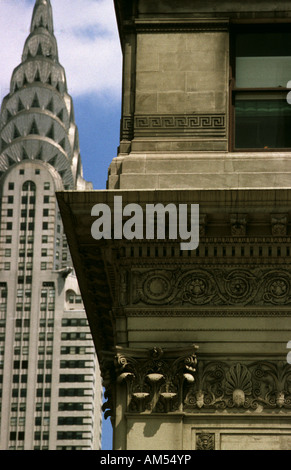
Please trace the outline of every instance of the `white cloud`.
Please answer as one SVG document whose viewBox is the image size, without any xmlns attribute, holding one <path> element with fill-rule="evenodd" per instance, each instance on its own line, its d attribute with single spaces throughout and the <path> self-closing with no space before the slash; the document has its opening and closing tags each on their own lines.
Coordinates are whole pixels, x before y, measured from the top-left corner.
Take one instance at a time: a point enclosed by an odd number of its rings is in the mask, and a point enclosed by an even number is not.
<svg viewBox="0 0 291 470">
<path fill-rule="evenodd" d="M 53 10 L 54 30 L 58 45 L 60 62 L 65 68 L 69 93 L 74 97 L 86 94 L 93 93 L 100 96 L 105 95 L 119 99 L 121 91 L 121 52 L 113 3 L 113 0 L 51 0 Z M 28 35 L 35 0 L 0 0 L 0 99 L 8 93 L 10 81 L 13 70 L 20 62 L 25 39 Z"/>
</svg>

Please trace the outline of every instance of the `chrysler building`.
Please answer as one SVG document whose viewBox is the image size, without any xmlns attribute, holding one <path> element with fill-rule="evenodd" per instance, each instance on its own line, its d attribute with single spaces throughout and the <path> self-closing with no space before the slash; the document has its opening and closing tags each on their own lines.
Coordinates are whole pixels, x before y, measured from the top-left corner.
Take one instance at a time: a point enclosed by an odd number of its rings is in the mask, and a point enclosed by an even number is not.
<svg viewBox="0 0 291 470">
<path fill-rule="evenodd" d="M 98 364 L 77 281 L 63 229 L 55 194 L 59 190 L 87 190 L 93 186 L 83 179 L 77 127 L 75 123 L 72 99 L 68 93 L 64 69 L 59 62 L 57 44 L 53 28 L 52 8 L 49 0 L 36 0 L 33 12 L 30 31 L 24 46 L 21 62 L 12 73 L 10 92 L 3 100 L 0 118 L 0 360 L 0 402 L 1 406 L 0 449 L 23 450 L 81 450 L 100 449 L 102 391 Z"/>
</svg>

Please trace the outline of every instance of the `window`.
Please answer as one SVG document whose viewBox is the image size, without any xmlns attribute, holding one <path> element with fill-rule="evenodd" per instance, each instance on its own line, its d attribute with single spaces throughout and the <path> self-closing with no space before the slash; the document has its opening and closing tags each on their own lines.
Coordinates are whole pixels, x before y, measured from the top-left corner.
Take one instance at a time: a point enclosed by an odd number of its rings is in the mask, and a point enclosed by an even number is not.
<svg viewBox="0 0 291 470">
<path fill-rule="evenodd" d="M 12 182 L 11 181 L 8 185 L 8 189 L 11 190 L 15 189 L 14 188 L 14 183 Z"/>
<path fill-rule="evenodd" d="M 58 425 L 63 426 L 82 425 L 83 425 L 86 418 L 82 417 L 73 417 L 67 416 L 69 417 L 63 417 L 63 416 L 58 418 Z"/>
<path fill-rule="evenodd" d="M 36 190 L 36 186 L 34 182 L 32 181 L 27 181 L 23 184 L 22 189 L 24 191 L 34 191 Z"/>
<path fill-rule="evenodd" d="M 232 50 L 232 111 L 232 147 L 236 150 L 254 150 L 291 149 L 291 106 L 287 101 L 287 95 L 291 82 L 291 33 L 282 24 L 278 27 L 258 26 L 236 28 L 233 35 Z"/>
<path fill-rule="evenodd" d="M 61 411 L 83 411 L 84 409 L 84 405 L 83 403 L 75 402 L 62 403 L 62 402 L 58 404 L 58 410 Z"/>
</svg>

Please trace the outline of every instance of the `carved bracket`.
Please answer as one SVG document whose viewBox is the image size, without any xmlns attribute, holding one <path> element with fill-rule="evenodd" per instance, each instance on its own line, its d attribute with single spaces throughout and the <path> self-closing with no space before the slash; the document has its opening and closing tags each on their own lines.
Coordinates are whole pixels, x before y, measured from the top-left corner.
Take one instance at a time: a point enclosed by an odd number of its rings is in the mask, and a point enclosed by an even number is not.
<svg viewBox="0 0 291 470">
<path fill-rule="evenodd" d="M 164 349 L 157 347 L 150 350 L 134 350 L 125 348 L 117 347 L 111 362 L 111 368 L 108 362 L 105 370 L 111 375 L 111 380 L 109 384 L 107 380 L 108 391 L 106 396 L 108 400 L 104 406 L 103 410 L 109 409 L 108 415 L 112 416 L 113 400 L 113 390 L 116 384 L 125 384 L 127 387 L 127 411 L 136 412 L 165 412 L 176 411 L 182 408 L 184 395 L 184 384 L 192 384 L 195 380 L 195 374 L 197 361 L 196 354 L 197 346 L 193 345 L 191 347 L 179 349 Z"/>
<path fill-rule="evenodd" d="M 272 214 L 271 218 L 272 236 L 277 237 L 286 236 L 287 234 L 288 214 Z"/>
</svg>

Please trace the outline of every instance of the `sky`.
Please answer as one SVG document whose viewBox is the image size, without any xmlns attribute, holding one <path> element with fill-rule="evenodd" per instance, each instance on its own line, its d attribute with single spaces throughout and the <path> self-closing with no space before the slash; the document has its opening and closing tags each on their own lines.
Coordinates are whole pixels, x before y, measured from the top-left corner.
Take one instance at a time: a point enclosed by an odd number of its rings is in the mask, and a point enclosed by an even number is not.
<svg viewBox="0 0 291 470">
<path fill-rule="evenodd" d="M 117 154 L 117 149 L 119 142 L 121 99 L 121 82 L 122 56 L 115 15 L 113 0 L 51 0 L 53 10 L 54 28 L 54 33 L 58 43 L 59 61 L 65 69 L 69 94 L 73 97 L 75 119 L 79 132 L 80 150 L 83 166 L 84 179 L 92 182 L 94 189 L 105 189 L 108 168 L 112 160 Z M 0 103 L 9 90 L 10 80 L 14 68 L 19 65 L 25 41 L 29 33 L 30 24 L 35 0 L 0 0 Z M 112 432 L 110 420 L 103 420 L 102 450 L 110 450 L 112 446 Z"/>
</svg>

